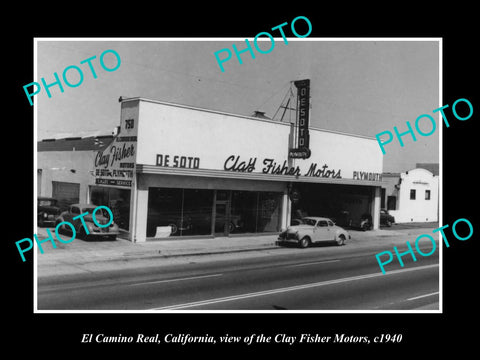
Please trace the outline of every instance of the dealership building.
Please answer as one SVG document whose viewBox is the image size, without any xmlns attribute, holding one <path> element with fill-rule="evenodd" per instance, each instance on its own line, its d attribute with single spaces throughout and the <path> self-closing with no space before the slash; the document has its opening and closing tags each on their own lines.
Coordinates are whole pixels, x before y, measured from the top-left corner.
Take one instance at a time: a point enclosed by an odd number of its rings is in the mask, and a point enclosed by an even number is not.
<svg viewBox="0 0 480 360">
<path fill-rule="evenodd" d="M 41 176 L 37 181 L 37 195 L 54 196 L 53 189 L 77 192 L 70 200 L 110 206 L 115 216 L 115 220 L 125 231 L 129 239 L 134 242 L 176 237 L 233 237 L 248 234 L 266 234 L 277 233 L 294 219 L 304 216 L 323 216 L 332 218 L 340 225 L 357 226 L 363 214 L 371 214 L 374 229 L 379 227 L 383 162 L 383 156 L 374 138 L 307 127 L 306 136 L 297 119 L 295 123 L 274 121 L 263 116 L 246 116 L 141 98 L 121 99 L 120 125 L 115 136 L 90 139 L 90 146 L 83 149 L 69 147 L 59 148 L 60 140 L 38 142 L 37 174 Z"/>
</svg>

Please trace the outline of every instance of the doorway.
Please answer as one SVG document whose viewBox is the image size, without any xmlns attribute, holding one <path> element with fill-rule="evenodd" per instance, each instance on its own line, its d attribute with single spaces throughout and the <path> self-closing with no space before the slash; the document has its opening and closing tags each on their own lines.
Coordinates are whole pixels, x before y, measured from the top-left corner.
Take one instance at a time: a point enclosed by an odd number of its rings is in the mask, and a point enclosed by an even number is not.
<svg viewBox="0 0 480 360">
<path fill-rule="evenodd" d="M 230 234 L 231 230 L 229 226 L 230 221 L 231 195 L 231 191 L 218 190 L 216 193 L 215 200 L 214 215 L 212 219 L 213 224 L 212 224 L 214 236 L 218 237 L 227 236 Z"/>
</svg>

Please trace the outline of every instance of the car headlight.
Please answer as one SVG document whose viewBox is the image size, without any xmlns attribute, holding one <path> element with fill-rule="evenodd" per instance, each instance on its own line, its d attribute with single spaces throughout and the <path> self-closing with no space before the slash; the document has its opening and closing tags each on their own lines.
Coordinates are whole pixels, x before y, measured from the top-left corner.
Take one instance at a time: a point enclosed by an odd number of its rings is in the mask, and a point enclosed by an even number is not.
<svg viewBox="0 0 480 360">
<path fill-rule="evenodd" d="M 43 213 L 43 217 L 46 218 L 48 217 L 47 213 Z"/>
</svg>

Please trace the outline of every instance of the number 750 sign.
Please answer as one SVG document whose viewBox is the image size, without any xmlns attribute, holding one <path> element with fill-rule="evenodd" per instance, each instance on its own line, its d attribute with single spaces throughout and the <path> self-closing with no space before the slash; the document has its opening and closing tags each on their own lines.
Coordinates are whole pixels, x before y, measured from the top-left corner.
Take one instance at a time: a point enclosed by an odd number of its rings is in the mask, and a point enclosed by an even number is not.
<svg viewBox="0 0 480 360">
<path fill-rule="evenodd" d="M 129 119 L 125 120 L 125 129 L 133 129 L 134 127 L 134 119 Z"/>
</svg>

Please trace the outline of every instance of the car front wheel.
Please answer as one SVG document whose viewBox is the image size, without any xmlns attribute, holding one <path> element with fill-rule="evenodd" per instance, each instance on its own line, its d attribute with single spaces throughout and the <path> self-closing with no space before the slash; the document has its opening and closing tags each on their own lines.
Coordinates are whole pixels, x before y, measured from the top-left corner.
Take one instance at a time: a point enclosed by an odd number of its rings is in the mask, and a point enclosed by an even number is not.
<svg viewBox="0 0 480 360">
<path fill-rule="evenodd" d="M 173 235 L 177 232 L 178 228 L 176 224 L 172 223 L 168 225 L 171 227 L 171 235 Z"/>
<path fill-rule="evenodd" d="M 64 226 L 65 225 L 63 225 L 58 228 L 58 232 L 59 234 L 63 234 L 65 233 Z M 63 221 L 61 220 L 57 220 L 55 223 L 55 227 L 57 230 L 58 225 Z"/>
<path fill-rule="evenodd" d="M 307 248 L 311 245 L 311 241 L 309 237 L 307 236 L 304 237 L 300 240 L 299 245 L 302 248 Z"/>
<path fill-rule="evenodd" d="M 362 225 L 361 228 L 364 232 L 365 231 L 371 230 L 372 226 L 370 223 L 366 223 Z"/>
<path fill-rule="evenodd" d="M 345 243 L 346 239 L 344 235 L 341 235 L 337 237 L 337 245 L 340 246 L 345 245 Z"/>
<path fill-rule="evenodd" d="M 88 241 L 90 239 L 83 227 L 81 229 L 80 227 L 77 231 L 78 236 L 77 237 L 84 240 L 84 241 Z"/>
</svg>

